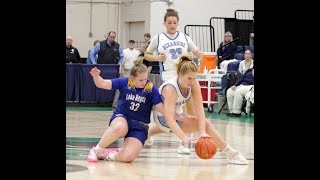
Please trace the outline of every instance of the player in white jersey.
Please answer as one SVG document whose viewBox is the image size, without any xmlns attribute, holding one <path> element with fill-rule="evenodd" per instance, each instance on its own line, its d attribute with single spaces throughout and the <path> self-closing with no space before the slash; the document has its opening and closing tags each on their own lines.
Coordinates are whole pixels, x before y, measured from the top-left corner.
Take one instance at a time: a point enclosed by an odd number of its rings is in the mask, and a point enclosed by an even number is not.
<svg viewBox="0 0 320 180">
<path fill-rule="evenodd" d="M 175 111 L 180 114 L 184 112 L 183 111 L 182 107 L 191 97 L 191 88 L 188 88 L 188 89 L 185 95 L 181 90 L 181 88 L 179 84 L 178 83 L 178 76 L 175 77 L 169 80 L 164 83 L 159 87 L 159 90 L 160 96 L 163 89 L 166 85 L 171 85 L 176 91 L 177 96 L 175 105 Z"/>
<path fill-rule="evenodd" d="M 158 57 L 160 57 L 164 55 L 166 57 L 165 61 L 161 62 L 159 62 L 161 77 L 162 81 L 166 81 L 173 77 L 177 75 L 176 72 L 176 67 L 175 67 L 181 55 L 185 53 L 190 51 L 194 51 L 198 50 L 197 46 L 195 45 L 189 36 L 181 32 L 176 31 L 174 34 L 164 33 L 159 34 L 153 38 L 147 50 L 146 49 L 147 53 L 156 51 L 158 54 L 162 54 Z"/>
<path fill-rule="evenodd" d="M 150 44 L 145 53 L 145 58 L 149 61 L 159 61 L 162 69 L 161 78 L 164 82 L 177 75 L 177 70 L 176 65 L 182 53 L 189 51 L 191 52 L 201 61 L 203 57 L 203 53 L 193 42 L 190 37 L 181 32 L 177 32 L 177 27 L 179 23 L 179 19 L 178 12 L 173 9 L 168 9 L 164 17 L 164 24 L 166 28 L 166 32 L 155 36 L 152 40 Z M 205 119 L 202 96 L 200 87 L 199 82 L 192 83 L 192 90 L 194 98 L 192 97 L 183 108 L 185 113 L 192 115 L 198 114 L 198 119 Z M 159 55 L 155 56 L 151 53 L 157 51 Z M 148 139 L 146 144 L 151 144 L 148 142 L 153 140 L 152 139 Z M 193 104 L 196 104 L 195 109 Z"/>
<path fill-rule="evenodd" d="M 162 81 L 166 81 L 173 77 L 177 75 L 175 63 L 176 64 L 182 53 L 184 53 L 188 51 L 193 53 L 200 61 L 203 59 L 203 53 L 193 42 L 189 36 L 177 31 L 179 20 L 178 12 L 173 9 L 168 9 L 164 17 L 164 24 L 166 28 L 166 32 L 156 35 L 152 40 L 150 44 L 145 53 L 145 58 L 149 61 L 159 61 L 160 68 L 162 68 L 161 77 Z M 192 84 L 192 91 L 197 95 L 197 99 L 191 98 L 189 102 L 184 107 L 184 111 L 192 115 L 196 115 L 196 111 L 197 112 L 203 111 L 199 118 L 205 118 L 204 114 L 203 103 L 199 82 Z M 193 101 L 197 104 L 196 109 L 190 107 Z M 156 51 L 159 55 L 155 57 L 152 53 Z"/>
<path fill-rule="evenodd" d="M 178 12 L 173 9 L 167 9 L 167 12 L 164 17 L 164 24 L 166 28 L 166 32 L 161 33 L 153 37 L 145 53 L 145 57 L 150 61 L 159 61 L 159 64 L 161 73 L 161 77 L 162 81 L 166 81 L 173 77 L 177 75 L 176 73 L 176 69 L 175 65 L 177 64 L 181 54 L 188 52 L 192 52 L 200 61 L 203 57 L 203 52 L 197 47 L 189 36 L 181 32 L 178 32 L 177 29 L 179 23 L 179 19 Z M 155 51 L 157 52 L 158 56 L 152 56 Z"/>
<path fill-rule="evenodd" d="M 159 91 L 164 103 L 164 115 L 156 110 L 153 116 L 154 120 L 161 130 L 162 131 L 154 131 L 157 130 L 153 128 L 149 129 L 149 137 L 157 133 L 166 132 L 172 132 L 176 134 L 180 138 L 182 142 L 178 149 L 178 153 L 189 154 L 191 153 L 188 147 L 191 141 L 197 138 L 189 138 L 185 133 L 199 132 L 201 137 L 212 137 L 216 143 L 218 148 L 227 154 L 228 163 L 239 164 L 248 164 L 248 161 L 242 156 L 240 152 L 234 149 L 227 144 L 222 138 L 219 134 L 214 127 L 211 122 L 206 119 L 199 118 L 199 112 L 198 116 L 192 116 L 183 114 L 182 106 L 188 102 L 191 97 L 195 98 L 191 87 L 195 80 L 199 70 L 199 68 L 192 60 L 192 53 L 188 53 L 188 54 L 181 56 L 177 65 L 177 76 L 167 81 L 159 87 Z M 177 113 L 185 117 L 182 121 L 175 118 L 175 113 Z"/>
</svg>

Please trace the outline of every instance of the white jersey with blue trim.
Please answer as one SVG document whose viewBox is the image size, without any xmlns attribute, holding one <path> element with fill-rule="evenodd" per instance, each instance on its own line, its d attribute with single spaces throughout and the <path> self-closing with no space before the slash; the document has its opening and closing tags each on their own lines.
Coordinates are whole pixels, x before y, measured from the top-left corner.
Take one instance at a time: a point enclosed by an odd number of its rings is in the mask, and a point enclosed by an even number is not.
<svg viewBox="0 0 320 180">
<path fill-rule="evenodd" d="M 188 89 L 188 94 L 186 95 L 183 94 L 180 87 L 178 83 L 178 76 L 175 77 L 163 83 L 159 88 L 159 92 L 162 98 L 163 98 L 162 94 L 162 90 L 164 86 L 169 85 L 171 85 L 175 89 L 177 94 L 177 98 L 176 102 L 175 111 L 179 114 L 183 113 L 183 108 L 182 110 L 183 105 L 187 103 L 191 97 L 191 88 Z"/>
<path fill-rule="evenodd" d="M 189 51 L 189 47 L 187 38 L 185 34 L 180 32 L 177 32 L 175 37 L 169 37 L 167 34 L 163 33 L 159 34 L 158 39 L 159 37 L 158 44 L 158 49 L 157 49 L 159 54 L 163 54 L 166 56 L 166 60 L 164 62 L 160 62 L 160 66 L 162 81 L 166 81 L 175 76 L 177 76 L 176 67 L 179 61 L 180 55 Z"/>
</svg>

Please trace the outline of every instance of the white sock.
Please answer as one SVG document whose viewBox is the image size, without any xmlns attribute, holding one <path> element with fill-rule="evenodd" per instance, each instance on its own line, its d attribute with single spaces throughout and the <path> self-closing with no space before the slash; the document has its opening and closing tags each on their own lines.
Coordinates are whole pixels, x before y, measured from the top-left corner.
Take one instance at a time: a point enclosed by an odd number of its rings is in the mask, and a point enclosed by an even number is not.
<svg viewBox="0 0 320 180">
<path fill-rule="evenodd" d="M 96 151 L 100 151 L 104 149 L 102 148 L 98 145 L 96 145 L 95 148 Z"/>
<path fill-rule="evenodd" d="M 228 156 L 232 155 L 237 152 L 236 150 L 231 147 L 232 146 L 227 145 L 223 151 L 222 152 L 226 153 L 227 157 Z"/>
<path fill-rule="evenodd" d="M 111 153 L 107 156 L 108 161 L 109 160 L 110 160 L 114 161 L 115 159 L 115 155 L 119 152 L 113 152 Z"/>
</svg>

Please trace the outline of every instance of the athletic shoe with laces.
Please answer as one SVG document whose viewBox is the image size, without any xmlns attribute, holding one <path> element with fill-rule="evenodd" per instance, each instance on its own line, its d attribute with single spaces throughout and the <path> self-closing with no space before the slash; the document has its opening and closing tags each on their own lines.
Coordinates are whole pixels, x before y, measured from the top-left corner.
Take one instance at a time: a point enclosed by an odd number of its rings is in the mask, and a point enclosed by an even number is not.
<svg viewBox="0 0 320 180">
<path fill-rule="evenodd" d="M 235 152 L 235 153 L 227 157 L 228 163 L 233 164 L 243 165 L 247 165 L 249 163 L 247 159 L 244 158 L 242 154 L 238 151 Z"/>
<path fill-rule="evenodd" d="M 87 160 L 89 162 L 98 162 L 99 159 L 102 159 L 100 158 L 98 158 L 98 154 L 100 157 L 101 152 L 100 151 L 98 152 L 95 148 L 94 146 L 90 151 L 88 155 Z"/>
<path fill-rule="evenodd" d="M 181 143 L 180 142 L 178 150 L 176 151 L 180 154 L 191 154 L 191 152 L 189 148 L 188 149 L 188 144 L 184 144 L 184 145 Z"/>
<path fill-rule="evenodd" d="M 145 145 L 151 146 L 152 144 L 153 146 L 154 140 L 154 139 L 150 137 L 151 138 L 149 138 L 145 141 Z"/>
<path fill-rule="evenodd" d="M 101 153 L 102 158 L 105 160 L 110 160 L 108 156 L 112 153 L 115 153 L 120 151 L 117 149 L 108 149 L 110 150 L 106 150 Z"/>
</svg>

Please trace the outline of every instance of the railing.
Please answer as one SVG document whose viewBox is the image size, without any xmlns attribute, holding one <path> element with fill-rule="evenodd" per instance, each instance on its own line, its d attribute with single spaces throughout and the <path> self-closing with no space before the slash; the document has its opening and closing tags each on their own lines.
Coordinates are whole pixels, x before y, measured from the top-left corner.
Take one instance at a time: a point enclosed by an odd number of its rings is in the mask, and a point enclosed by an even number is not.
<svg viewBox="0 0 320 180">
<path fill-rule="evenodd" d="M 214 30 L 214 38 L 213 36 L 214 42 L 214 46 L 219 48 L 219 44 L 223 41 L 224 41 L 225 29 L 225 23 L 226 25 L 225 20 L 227 18 L 221 17 L 211 17 L 210 20 L 210 26 L 212 26 Z M 214 52 L 216 52 L 215 50 Z"/>
<path fill-rule="evenodd" d="M 253 22 L 254 18 L 254 10 L 236 10 L 234 14 L 235 15 L 235 19 L 238 20 L 252 20 Z"/>
<path fill-rule="evenodd" d="M 186 25 L 184 28 L 184 33 L 188 35 L 189 35 L 192 40 L 197 46 L 198 48 L 204 52 L 215 52 L 214 38 L 214 29 L 212 26 L 208 25 Z"/>
<path fill-rule="evenodd" d="M 214 42 L 215 47 L 219 47 L 220 43 L 224 41 L 224 36 L 226 31 L 230 31 L 232 34 L 234 39 L 240 37 L 242 38 L 245 44 L 249 45 L 249 37 L 250 33 L 253 28 L 254 10 L 236 10 L 234 14 L 234 18 L 220 17 L 211 17 L 210 20 L 209 24 L 213 27 L 214 31 L 213 44 Z"/>
<path fill-rule="evenodd" d="M 244 44 L 249 45 L 250 34 L 251 32 L 254 28 L 254 10 L 236 10 L 234 14 L 235 22 L 235 33 L 234 37 L 242 37 Z"/>
</svg>

